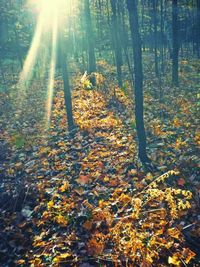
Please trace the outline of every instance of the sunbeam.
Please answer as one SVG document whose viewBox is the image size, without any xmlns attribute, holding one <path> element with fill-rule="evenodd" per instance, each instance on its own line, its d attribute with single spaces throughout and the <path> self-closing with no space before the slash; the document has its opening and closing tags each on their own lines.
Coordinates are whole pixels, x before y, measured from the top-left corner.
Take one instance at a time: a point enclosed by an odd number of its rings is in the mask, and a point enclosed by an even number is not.
<svg viewBox="0 0 200 267">
<path fill-rule="evenodd" d="M 47 117 L 46 122 L 47 120 L 47 127 L 49 126 L 50 122 L 51 113 L 52 105 L 53 94 L 54 82 L 55 71 L 56 63 L 57 42 L 58 24 L 57 11 L 55 9 L 55 12 L 53 20 L 53 24 L 52 41 L 52 47 L 51 60 L 49 78 L 48 90 L 47 101 L 47 105 L 46 109 Z"/>
<path fill-rule="evenodd" d="M 44 123 L 45 129 L 49 128 L 51 116 L 54 84 L 56 65 L 58 37 L 58 30 L 61 30 L 67 22 L 67 18 L 69 18 L 73 12 L 69 7 L 68 4 L 73 3 L 74 10 L 77 2 L 73 2 L 64 0 L 41 0 L 37 1 L 33 0 L 28 0 L 28 5 L 36 11 L 37 15 L 37 19 L 35 31 L 29 50 L 23 64 L 23 68 L 19 76 L 16 94 L 17 100 L 16 113 L 18 117 L 23 117 L 27 115 L 27 110 L 24 110 L 25 103 L 31 103 L 29 97 L 30 90 L 35 90 L 35 95 L 40 88 L 45 86 L 47 93 L 44 90 L 44 95 L 46 95 L 43 112 Z"/>
<path fill-rule="evenodd" d="M 20 76 L 19 82 L 21 82 L 26 81 L 31 79 L 33 72 L 33 68 L 35 64 L 37 58 L 38 52 L 40 46 L 41 40 L 42 35 L 44 26 L 44 20 L 42 12 L 41 13 L 39 16 L 36 28 L 34 37 L 30 48 L 24 63 L 24 65 L 21 73 Z"/>
</svg>

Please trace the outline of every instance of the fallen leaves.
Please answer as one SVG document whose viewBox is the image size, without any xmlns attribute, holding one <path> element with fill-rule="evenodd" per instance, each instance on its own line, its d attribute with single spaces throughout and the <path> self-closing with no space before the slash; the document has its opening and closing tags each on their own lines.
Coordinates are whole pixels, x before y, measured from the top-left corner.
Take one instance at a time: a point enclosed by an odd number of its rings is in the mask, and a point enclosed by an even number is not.
<svg viewBox="0 0 200 267">
<path fill-rule="evenodd" d="M 96 256 L 96 255 L 100 255 L 102 254 L 105 247 L 105 244 L 106 236 L 99 232 L 95 232 L 93 235 L 93 236 L 87 243 L 87 250 L 90 256 L 91 255 Z"/>
<path fill-rule="evenodd" d="M 180 186 L 184 186 L 185 184 L 185 179 L 181 178 L 177 180 L 177 184 Z"/>
<path fill-rule="evenodd" d="M 195 257 L 196 254 L 189 249 L 188 248 L 184 248 L 183 251 L 178 252 L 173 254 L 173 255 L 168 257 L 168 263 L 173 265 L 176 266 L 180 266 L 183 264 L 181 263 L 188 264 L 191 260 L 191 259 Z"/>
<path fill-rule="evenodd" d="M 59 189 L 60 192 L 62 193 L 66 192 L 69 188 L 70 187 L 69 182 L 65 181 L 61 187 Z"/>
<path fill-rule="evenodd" d="M 34 155 L 21 162 L 14 163 L 7 171 L 8 175 L 13 176 L 25 166 L 27 176 L 32 176 L 37 179 L 38 199 L 39 205 L 34 211 L 31 237 L 37 237 L 33 241 L 31 248 L 26 257 L 32 266 L 71 265 L 74 259 L 81 260 L 91 254 L 92 258 L 104 257 L 123 264 L 125 258 L 137 266 L 150 266 L 157 263 L 159 256 L 165 253 L 170 263 L 178 266 L 182 261 L 189 263 L 195 254 L 185 248 L 183 253 L 179 251 L 180 245 L 184 243 L 179 224 L 181 216 L 186 216 L 189 208 L 192 195 L 188 190 L 183 190 L 187 182 L 187 175 L 180 174 L 177 170 L 175 159 L 185 155 L 185 151 L 193 139 L 197 144 L 199 136 L 195 135 L 189 139 L 180 131 L 189 127 L 178 117 L 172 117 L 168 120 L 146 117 L 151 120 L 148 129 L 156 135 L 159 140 L 157 143 L 159 148 L 152 153 L 162 169 L 166 171 L 163 175 L 149 173 L 145 174 L 136 160 L 135 125 L 132 112 L 133 102 L 128 98 L 126 93 L 116 88 L 116 98 L 112 106 L 117 106 L 119 101 L 120 113 L 109 109 L 109 105 L 101 93 L 95 90 L 83 90 L 83 88 L 78 88 L 73 91 L 74 116 L 76 123 L 82 131 L 78 132 L 72 141 L 65 135 L 66 115 L 63 106 L 63 94 L 59 89 L 55 96 L 50 136 L 48 142 L 41 143 L 35 148 Z M 184 108 L 186 101 L 179 101 L 181 110 L 189 115 L 189 108 Z M 170 116 L 170 107 L 163 103 L 163 111 Z M 148 108 L 153 100 L 148 96 Z M 166 158 L 165 148 L 171 148 Z M 176 171 L 167 171 L 170 165 Z M 19 258 L 19 263 L 24 264 L 24 259 Z M 176 134 L 177 128 L 180 132 L 181 138 Z M 166 121 L 171 123 L 170 127 L 166 126 Z M 131 118 L 126 118 L 127 114 L 131 114 Z M 156 110 L 160 108 L 156 102 Z M 123 111 L 126 106 L 127 112 Z M 176 188 L 179 185 L 182 189 Z"/>
<path fill-rule="evenodd" d="M 68 222 L 67 218 L 66 218 L 62 215 L 60 214 L 54 218 L 55 222 L 59 224 L 59 225 L 63 227 L 67 226 Z"/>
<path fill-rule="evenodd" d="M 66 260 L 70 258 L 71 256 L 72 258 L 72 254 L 70 253 L 64 253 L 59 255 L 58 255 L 55 257 L 54 257 L 52 262 L 54 263 L 58 263 L 57 264 L 66 262 Z"/>
</svg>

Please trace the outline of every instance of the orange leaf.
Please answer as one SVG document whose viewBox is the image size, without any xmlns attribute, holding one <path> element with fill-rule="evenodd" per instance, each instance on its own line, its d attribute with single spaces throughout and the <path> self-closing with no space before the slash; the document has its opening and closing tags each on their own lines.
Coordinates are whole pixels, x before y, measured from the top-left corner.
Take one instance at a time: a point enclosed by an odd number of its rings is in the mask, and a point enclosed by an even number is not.
<svg viewBox="0 0 200 267">
<path fill-rule="evenodd" d="M 108 185 L 111 187 L 115 187 L 118 186 L 119 182 L 117 179 L 114 179 L 110 181 Z"/>
<path fill-rule="evenodd" d="M 92 229 L 92 222 L 88 221 L 86 221 L 83 225 L 84 228 L 89 231 Z"/>
<path fill-rule="evenodd" d="M 184 186 L 185 184 L 185 180 L 182 178 L 181 178 L 177 180 L 177 184 L 180 186 Z"/>
<path fill-rule="evenodd" d="M 80 175 L 78 179 L 76 181 L 81 184 L 83 184 L 83 185 L 88 183 L 89 181 L 89 177 L 90 179 L 89 175 Z"/>
</svg>

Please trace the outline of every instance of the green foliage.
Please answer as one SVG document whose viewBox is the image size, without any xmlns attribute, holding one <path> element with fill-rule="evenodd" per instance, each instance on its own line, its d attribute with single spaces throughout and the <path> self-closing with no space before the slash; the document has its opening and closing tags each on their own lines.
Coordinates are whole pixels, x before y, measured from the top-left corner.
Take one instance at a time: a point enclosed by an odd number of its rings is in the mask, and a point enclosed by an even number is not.
<svg viewBox="0 0 200 267">
<path fill-rule="evenodd" d="M 136 122 L 135 121 L 131 121 L 130 126 L 134 131 L 136 128 Z"/>
<path fill-rule="evenodd" d="M 128 92 L 129 82 L 127 81 L 125 82 L 124 82 L 122 87 L 121 88 L 121 89 L 124 93 L 127 97 L 128 96 Z"/>
<path fill-rule="evenodd" d="M 18 133 L 14 134 L 14 135 L 12 139 L 13 145 L 18 149 L 20 149 L 24 147 L 25 143 L 25 138 L 22 134 Z"/>
</svg>

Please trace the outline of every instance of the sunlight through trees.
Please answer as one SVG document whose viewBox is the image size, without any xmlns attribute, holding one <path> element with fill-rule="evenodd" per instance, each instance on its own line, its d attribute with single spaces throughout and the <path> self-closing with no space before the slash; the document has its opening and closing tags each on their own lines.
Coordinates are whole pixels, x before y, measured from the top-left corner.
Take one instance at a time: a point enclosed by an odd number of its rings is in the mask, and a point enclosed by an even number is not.
<svg viewBox="0 0 200 267">
<path fill-rule="evenodd" d="M 135 267 L 200 266 L 200 218 L 199 211 L 200 201 L 199 156 L 200 134 L 199 126 L 200 40 L 200 0 L 171 0 L 0 0 L 0 207 L 0 266 L 61 267 L 67 266 L 94 267 L 134 266 Z"/>
</svg>

